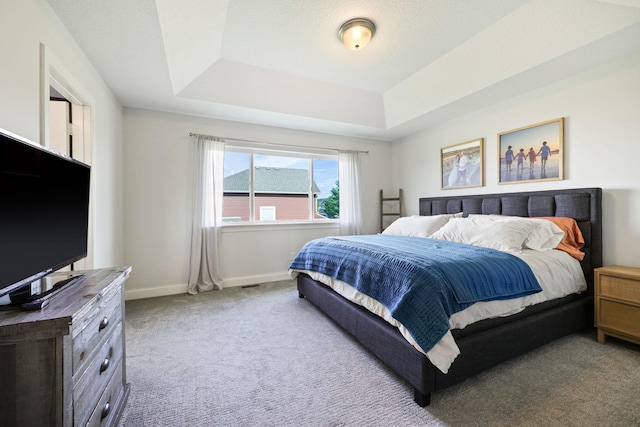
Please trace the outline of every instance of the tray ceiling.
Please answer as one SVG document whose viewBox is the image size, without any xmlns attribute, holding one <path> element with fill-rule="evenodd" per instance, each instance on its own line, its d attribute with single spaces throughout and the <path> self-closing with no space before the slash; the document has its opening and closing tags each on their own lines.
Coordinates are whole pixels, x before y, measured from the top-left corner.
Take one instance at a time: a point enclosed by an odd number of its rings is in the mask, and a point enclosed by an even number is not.
<svg viewBox="0 0 640 427">
<path fill-rule="evenodd" d="M 124 106 L 188 114 L 244 122 L 387 140 L 394 140 L 420 129 L 544 86 L 590 68 L 640 52 L 640 0 L 548 0 L 358 0 L 352 1 L 318 0 L 85 0 L 81 1 L 49 0 L 50 5 Z M 377 28 L 374 38 L 362 52 L 346 49 L 336 35 L 344 20 L 364 16 L 374 21 Z"/>
</svg>

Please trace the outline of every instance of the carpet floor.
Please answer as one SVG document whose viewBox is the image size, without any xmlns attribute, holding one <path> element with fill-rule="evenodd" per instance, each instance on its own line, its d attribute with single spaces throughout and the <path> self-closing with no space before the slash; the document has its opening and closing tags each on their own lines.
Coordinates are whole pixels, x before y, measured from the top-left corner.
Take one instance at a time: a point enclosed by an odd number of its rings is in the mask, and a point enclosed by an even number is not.
<svg viewBox="0 0 640 427">
<path fill-rule="evenodd" d="M 413 389 L 310 303 L 298 297 L 293 280 L 243 288 L 232 288 L 195 295 L 177 295 L 126 302 L 126 370 L 132 391 L 119 425 L 129 427 L 150 426 L 640 426 L 640 346 L 609 338 L 605 345 L 597 344 L 593 329 L 566 337 L 447 389 L 432 393 L 430 406 L 422 408 L 413 402 Z"/>
</svg>

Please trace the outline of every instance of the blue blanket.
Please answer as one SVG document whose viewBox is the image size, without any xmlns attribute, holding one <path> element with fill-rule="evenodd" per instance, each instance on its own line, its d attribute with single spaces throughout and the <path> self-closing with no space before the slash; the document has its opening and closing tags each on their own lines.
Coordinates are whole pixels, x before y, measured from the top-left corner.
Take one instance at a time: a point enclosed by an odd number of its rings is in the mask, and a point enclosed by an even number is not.
<svg viewBox="0 0 640 427">
<path fill-rule="evenodd" d="M 424 351 L 429 351 L 449 329 L 449 319 L 452 314 L 465 308 L 476 302 L 520 297 L 542 291 L 529 266 L 516 256 L 495 250 L 439 240 L 416 237 L 377 235 L 329 237 L 311 241 L 304 246 L 290 265 L 290 270 L 305 270 L 318 272 L 344 282 L 384 305 L 395 319 L 403 324 Z"/>
</svg>

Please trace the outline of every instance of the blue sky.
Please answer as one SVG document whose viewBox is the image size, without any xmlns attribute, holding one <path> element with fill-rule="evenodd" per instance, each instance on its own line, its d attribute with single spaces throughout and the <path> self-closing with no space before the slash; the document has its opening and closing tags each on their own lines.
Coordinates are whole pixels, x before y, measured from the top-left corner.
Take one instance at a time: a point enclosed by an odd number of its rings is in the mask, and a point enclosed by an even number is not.
<svg viewBox="0 0 640 427">
<path fill-rule="evenodd" d="M 338 164 L 337 160 L 331 160 L 315 159 L 313 164 L 314 172 L 314 180 L 321 192 L 318 198 L 326 198 L 331 194 L 331 190 L 338 179 Z M 275 156 L 255 155 L 254 158 L 255 166 L 263 166 L 287 168 L 308 169 L 308 160 L 303 158 Z M 225 152 L 224 162 L 225 164 L 224 177 L 240 172 L 249 168 L 249 153 Z"/>
</svg>

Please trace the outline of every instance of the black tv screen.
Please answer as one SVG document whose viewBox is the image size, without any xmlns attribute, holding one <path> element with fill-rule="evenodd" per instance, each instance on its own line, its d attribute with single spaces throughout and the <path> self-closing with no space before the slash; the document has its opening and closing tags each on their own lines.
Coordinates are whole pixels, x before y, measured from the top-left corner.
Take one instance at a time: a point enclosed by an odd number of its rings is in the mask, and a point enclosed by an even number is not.
<svg viewBox="0 0 640 427">
<path fill-rule="evenodd" d="M 90 169 L 88 165 L 55 153 L 34 143 L 0 129 L 0 296 L 26 285 L 39 278 L 74 262 L 86 256 L 89 211 Z"/>
</svg>

